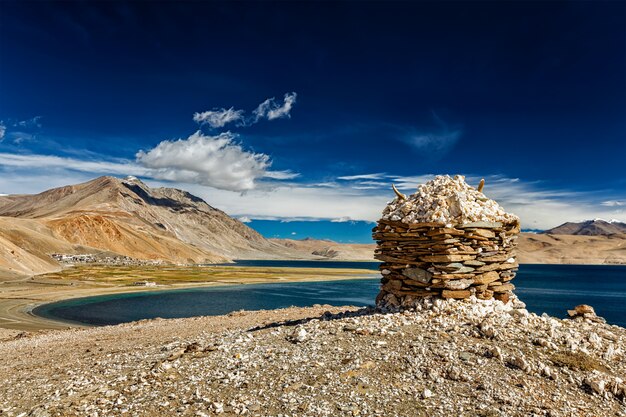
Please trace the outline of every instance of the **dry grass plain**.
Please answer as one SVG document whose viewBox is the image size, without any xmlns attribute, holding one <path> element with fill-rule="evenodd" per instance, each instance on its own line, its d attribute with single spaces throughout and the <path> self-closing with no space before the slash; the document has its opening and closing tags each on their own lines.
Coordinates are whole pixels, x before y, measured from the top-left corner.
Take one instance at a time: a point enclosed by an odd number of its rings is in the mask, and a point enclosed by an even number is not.
<svg viewBox="0 0 626 417">
<path fill-rule="evenodd" d="M 8 276 L 0 277 L 0 339 L 5 335 L 13 334 L 17 331 L 67 328 L 68 324 L 44 319 L 32 314 L 32 309 L 39 305 L 65 299 L 128 292 L 149 291 L 187 288 L 218 285 L 252 284 L 278 282 L 323 281 L 359 278 L 376 271 L 363 269 L 299 268 L 216 266 L 193 266 L 187 267 L 165 266 L 147 266 L 135 267 L 88 265 L 63 269 L 62 271 L 25 278 L 19 278 Z M 143 281 L 154 282 L 156 286 L 139 286 L 134 284 Z M 15 330 L 10 332 L 3 331 L 2 328 Z"/>
</svg>

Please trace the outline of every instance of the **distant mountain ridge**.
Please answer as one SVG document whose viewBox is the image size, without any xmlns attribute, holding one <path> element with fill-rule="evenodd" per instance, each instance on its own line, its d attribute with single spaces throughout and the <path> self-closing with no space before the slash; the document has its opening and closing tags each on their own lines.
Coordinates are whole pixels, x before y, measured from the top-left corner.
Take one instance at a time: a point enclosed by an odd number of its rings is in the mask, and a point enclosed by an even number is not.
<svg viewBox="0 0 626 417">
<path fill-rule="evenodd" d="M 544 231 L 545 234 L 562 235 L 603 236 L 618 234 L 622 234 L 626 233 L 626 223 L 621 222 L 614 220 L 608 221 L 601 219 L 594 219 L 577 223 L 573 222 L 568 222 L 554 228 Z"/>
<path fill-rule="evenodd" d="M 344 260 L 375 261 L 374 256 L 375 243 L 348 244 L 344 243 L 339 243 L 326 239 L 315 239 L 307 236 L 306 238 L 297 240 L 295 239 L 269 239 L 273 242 L 282 246 L 302 252 L 321 257 L 330 260 Z"/>
<path fill-rule="evenodd" d="M 282 239 L 267 239 L 251 228 L 186 191 L 170 188 L 151 188 L 135 177 L 118 178 L 105 176 L 84 183 L 56 188 L 34 195 L 12 195 L 0 196 L 0 274 L 23 276 L 59 270 L 61 266 L 50 255 L 54 253 L 67 254 L 94 254 L 102 257 L 122 255 L 141 260 L 161 260 L 174 263 L 212 263 L 238 259 L 299 259 L 372 260 L 375 244 L 340 244 L 332 241 L 307 238 L 302 240 Z M 521 234 L 519 262 L 549 263 L 626 263 L 626 223 L 596 219 L 586 222 L 565 224 L 540 234 Z M 559 236 L 564 234 L 581 236 Z"/>
<path fill-rule="evenodd" d="M 104 253 L 146 260 L 162 260 L 177 263 L 204 263 L 223 262 L 234 259 L 280 259 L 315 258 L 314 255 L 301 253 L 266 239 L 256 231 L 186 191 L 170 188 L 151 188 L 135 177 L 120 179 L 106 175 L 84 183 L 56 188 L 34 195 L 9 195 L 0 198 L 0 268 L 18 273 L 40 273 L 58 265 L 50 259 L 50 253 Z"/>
</svg>

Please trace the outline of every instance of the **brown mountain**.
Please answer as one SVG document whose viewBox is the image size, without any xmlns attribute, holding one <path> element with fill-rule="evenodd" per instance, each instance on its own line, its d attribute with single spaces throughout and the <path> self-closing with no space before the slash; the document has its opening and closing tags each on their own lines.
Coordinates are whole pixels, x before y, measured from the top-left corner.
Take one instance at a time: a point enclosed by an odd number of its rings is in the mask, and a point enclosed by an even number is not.
<svg viewBox="0 0 626 417">
<path fill-rule="evenodd" d="M 545 234 L 521 233 L 518 248 L 518 258 L 520 263 L 551 264 L 626 264 L 626 234 L 618 234 L 594 236 L 583 235 Z"/>
<path fill-rule="evenodd" d="M 568 222 L 552 229 L 547 230 L 543 233 L 557 235 L 573 235 L 596 236 L 603 236 L 615 234 L 621 234 L 626 233 L 626 223 L 614 221 L 607 222 L 607 221 L 600 219 L 595 219 L 576 223 Z"/>
<path fill-rule="evenodd" d="M 343 243 L 339 243 L 329 240 L 306 238 L 301 240 L 289 239 L 270 239 L 271 241 L 287 248 L 292 249 L 330 260 L 349 260 L 370 261 L 379 262 L 374 259 L 374 254 L 375 244 L 359 244 L 353 243 L 347 244 Z"/>
<path fill-rule="evenodd" d="M 52 189 L 36 195 L 13 195 L 0 197 L 0 266 L 17 273 L 38 273 L 59 265 L 50 258 L 50 253 L 89 253 L 118 254 L 146 260 L 163 260 L 179 263 L 221 262 L 236 258 L 292 258 L 303 257 L 300 253 L 268 240 L 247 226 L 185 191 L 169 188 L 151 188 L 134 177 L 123 179 L 106 176 L 85 183 Z"/>
</svg>

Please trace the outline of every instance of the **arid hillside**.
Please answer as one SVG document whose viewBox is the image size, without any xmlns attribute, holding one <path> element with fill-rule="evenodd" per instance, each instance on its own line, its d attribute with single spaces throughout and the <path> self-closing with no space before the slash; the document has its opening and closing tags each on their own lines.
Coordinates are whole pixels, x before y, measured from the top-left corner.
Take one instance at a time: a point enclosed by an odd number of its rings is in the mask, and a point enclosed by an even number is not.
<svg viewBox="0 0 626 417">
<path fill-rule="evenodd" d="M 521 233 L 518 248 L 518 256 L 520 263 L 553 264 L 626 264 L 626 234 L 616 234 L 608 236 L 562 235 L 543 234 Z"/>
<path fill-rule="evenodd" d="M 119 179 L 112 177 L 101 177 L 89 182 L 52 189 L 36 195 L 13 195 L 0 197 L 0 265 L 6 273 L 31 274 L 55 270 L 59 266 L 49 255 L 53 253 L 76 254 L 82 253 L 120 255 L 145 260 L 162 260 L 177 263 L 203 263 L 224 262 L 232 259 L 301 258 L 302 254 L 266 239 L 255 231 L 221 211 L 212 207 L 201 199 L 181 190 L 166 188 L 151 188 L 134 177 Z M 305 258 L 313 258 L 316 256 L 303 254 Z"/>
<path fill-rule="evenodd" d="M 596 236 L 620 234 L 626 233 L 626 223 L 623 223 L 616 220 L 607 221 L 602 219 L 594 219 L 581 222 L 567 222 L 561 225 L 546 231 L 543 233 L 555 235 L 577 235 Z"/>
<path fill-rule="evenodd" d="M 347 244 L 339 243 L 329 240 L 325 240 L 306 238 L 301 240 L 287 239 L 269 239 L 273 242 L 290 249 L 309 254 L 322 257 L 329 260 L 348 260 L 371 261 L 375 261 L 373 257 L 374 253 L 375 244 Z"/>
<path fill-rule="evenodd" d="M 0 217 L 0 275 L 27 275 L 59 269 L 59 266 L 48 253 L 57 252 L 72 254 L 81 253 L 81 248 L 77 245 L 73 245 L 57 238 L 49 228 L 34 220 Z"/>
</svg>

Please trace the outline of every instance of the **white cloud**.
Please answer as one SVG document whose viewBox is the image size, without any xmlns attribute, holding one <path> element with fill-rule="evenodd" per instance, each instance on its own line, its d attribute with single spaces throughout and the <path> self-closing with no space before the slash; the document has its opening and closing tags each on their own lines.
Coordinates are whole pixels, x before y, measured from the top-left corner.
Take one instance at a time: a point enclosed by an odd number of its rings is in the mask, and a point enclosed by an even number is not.
<svg viewBox="0 0 626 417">
<path fill-rule="evenodd" d="M 6 138 L 10 140 L 13 144 L 19 145 L 24 142 L 32 141 L 36 138 L 35 134 L 42 126 L 40 121 L 42 116 L 36 116 L 30 119 L 18 121 L 11 119 L 0 121 L 0 143 Z"/>
<path fill-rule="evenodd" d="M 283 171 L 266 171 L 263 177 L 278 180 L 282 180 L 293 179 L 299 177 L 300 175 L 299 173 L 295 173 L 289 170 L 285 170 Z"/>
<path fill-rule="evenodd" d="M 236 135 L 229 132 L 223 133 L 216 136 L 208 136 L 199 131 L 186 138 L 175 141 L 163 141 L 154 148 L 148 151 L 139 151 L 136 156 L 139 163 L 144 166 L 151 169 L 151 174 L 153 178 L 204 185 L 219 189 L 234 191 L 246 191 L 255 188 L 255 181 L 264 177 L 276 179 L 294 178 L 297 174 L 286 171 L 273 172 L 269 170 L 271 163 L 268 155 L 246 151 L 235 141 Z"/>
<path fill-rule="evenodd" d="M 18 127 L 33 128 L 41 128 L 42 126 L 40 121 L 42 117 L 43 116 L 36 116 L 32 118 L 14 123 L 14 126 Z"/>
<path fill-rule="evenodd" d="M 419 185 L 427 182 L 434 178 L 435 174 L 424 174 L 426 175 L 412 176 L 392 176 L 389 178 L 390 182 L 387 186 L 388 189 L 391 189 L 391 182 L 400 190 L 406 191 L 410 193 L 414 192 Z"/>
<path fill-rule="evenodd" d="M 334 188 L 338 188 L 340 185 L 338 183 L 329 181 L 327 182 L 323 182 L 311 184 L 313 186 L 319 187 Z"/>
<path fill-rule="evenodd" d="M 33 154 L 20 154 L 0 153 L 0 167 L 12 167 L 18 169 L 31 169 L 35 171 L 39 169 L 58 170 L 80 171 L 93 174 L 100 174 L 129 175 L 146 176 L 150 171 L 129 161 L 124 159 L 110 160 L 83 160 L 75 158 Z"/>
<path fill-rule="evenodd" d="M 243 223 L 249 223 L 253 221 L 249 218 L 251 217 L 245 216 L 241 216 L 243 217 L 239 217 L 238 220 Z"/>
<path fill-rule="evenodd" d="M 394 197 L 386 193 L 368 194 L 362 191 L 349 188 L 334 188 L 311 186 L 304 184 L 278 184 L 270 189 L 260 188 L 248 192 L 244 194 L 212 189 L 194 184 L 179 184 L 184 188 L 196 195 L 207 200 L 212 206 L 220 208 L 230 215 L 235 217 L 244 216 L 260 220 L 313 221 L 323 219 L 335 219 L 346 217 L 356 220 L 378 220 L 386 203 Z M 163 186 L 179 186 L 175 184 L 154 183 Z"/>
<path fill-rule="evenodd" d="M 386 178 L 386 174 L 382 173 L 374 173 L 370 174 L 363 174 L 348 176 L 342 176 L 336 178 L 339 180 L 351 181 L 356 180 L 380 180 Z"/>
<path fill-rule="evenodd" d="M 210 204 L 220 208 L 232 215 L 245 215 L 251 218 L 272 220 L 283 219 L 314 220 L 350 219 L 352 221 L 377 221 L 387 203 L 395 197 L 390 185 L 368 190 L 356 189 L 349 184 L 336 188 L 306 184 L 281 184 L 269 191 L 261 189 L 254 190 L 244 195 L 221 191 L 217 192 L 197 186 L 190 191 L 208 200 Z M 530 229 L 547 229 L 561 224 L 567 221 L 580 221 L 597 217 L 612 218 L 626 222 L 626 211 L 621 207 L 607 207 L 594 200 L 595 195 L 564 190 L 545 188 L 545 184 L 498 176 L 486 176 L 485 194 L 499 202 L 505 209 L 520 216 L 522 220 L 522 227 Z M 432 179 L 435 174 L 419 176 L 389 176 L 399 188 L 408 193 L 413 193 L 418 185 Z M 467 176 L 467 182 L 476 186 L 480 182 L 481 176 Z"/>
<path fill-rule="evenodd" d="M 35 140 L 35 135 L 31 133 L 18 131 L 14 131 L 10 133 L 9 132 L 9 137 L 11 137 L 14 144 L 20 145 L 24 142 L 31 142 Z"/>
<path fill-rule="evenodd" d="M 626 199 L 625 201 L 613 200 L 608 200 L 610 201 L 605 201 L 601 203 L 604 206 L 610 207 L 614 207 L 625 206 L 626 204 Z"/>
<path fill-rule="evenodd" d="M 289 218 L 283 217 L 263 215 L 250 215 L 251 220 L 281 221 L 281 223 L 302 222 L 315 222 L 323 220 L 328 220 L 327 218 L 315 217 L 287 217 Z"/>
<path fill-rule="evenodd" d="M 271 120 L 279 118 L 290 117 L 290 112 L 293 106 L 296 102 L 297 94 L 293 92 L 291 93 L 286 93 L 284 96 L 282 105 L 277 104 L 274 98 L 270 98 L 261 103 L 253 112 L 254 116 L 254 122 L 264 118 Z"/>
<path fill-rule="evenodd" d="M 342 180 L 339 187 L 329 187 L 324 184 L 290 183 L 272 183 L 272 187 L 260 186 L 243 194 L 231 185 L 217 190 L 215 186 L 205 186 L 209 181 L 191 183 L 184 175 L 172 175 L 174 183 L 151 179 L 162 177 L 162 171 L 140 165 L 135 162 L 121 159 L 103 160 L 85 159 L 40 155 L 20 155 L 0 153 L 0 190 L 4 193 L 37 193 L 53 187 L 87 181 L 98 175 L 109 174 L 120 176 L 135 175 L 140 177 L 151 186 L 164 186 L 184 189 L 204 199 L 210 204 L 223 210 L 231 216 L 247 219 L 286 220 L 375 221 L 379 219 L 385 206 L 394 196 L 389 183 L 394 182 L 403 192 L 412 193 L 418 185 L 430 180 L 433 175 L 405 176 L 388 175 L 389 184 L 373 189 L 357 189 L 352 186 L 362 181 L 356 178 L 353 182 Z M 576 192 L 560 189 L 550 189 L 545 183 L 493 175 L 486 177 L 485 194 L 499 202 L 505 209 L 520 216 L 524 229 L 547 229 L 569 221 L 580 221 L 599 217 L 626 222 L 626 206 L 607 202 L 626 202 L 623 192 L 609 194 L 602 192 L 606 200 L 599 200 L 596 192 Z M 188 139 L 175 146 L 175 153 L 183 153 L 183 159 L 190 164 L 181 162 L 171 170 L 198 169 L 191 177 L 191 181 L 197 181 L 197 176 L 209 169 L 202 163 L 206 158 L 200 156 L 206 151 L 202 145 L 198 154 Z M 242 176 L 235 175 L 237 171 L 224 173 L 225 177 L 211 178 L 212 182 L 225 181 L 230 184 L 247 184 L 249 170 L 244 170 Z M 242 150 L 229 139 L 227 143 L 238 148 L 236 155 L 244 154 L 254 162 L 254 154 Z M 481 177 L 473 175 L 466 178 L 469 184 L 477 185 Z M 159 145 L 155 148 L 165 155 L 169 154 L 167 147 Z M 263 172 L 259 172 L 257 179 L 265 177 Z M 193 166 L 194 158 L 200 167 Z M 181 150 L 190 151 L 190 157 Z M 159 156 L 158 161 L 166 161 Z"/>
<path fill-rule="evenodd" d="M 231 122 L 243 120 L 244 114 L 244 110 L 236 110 L 232 107 L 229 109 L 216 109 L 199 113 L 197 111 L 193 116 L 193 120 L 201 124 L 207 124 L 213 128 L 220 128 Z"/>
<path fill-rule="evenodd" d="M 297 94 L 294 92 L 284 94 L 283 104 L 277 103 L 274 97 L 267 99 L 257 106 L 251 117 L 245 117 L 245 110 L 236 110 L 232 107 L 228 109 L 222 108 L 215 108 L 209 111 L 199 112 L 194 113 L 193 120 L 202 125 L 209 125 L 212 129 L 221 128 L 230 123 L 235 122 L 239 122 L 236 126 L 248 126 L 256 123 L 263 119 L 272 120 L 282 118 L 289 118 L 292 109 L 296 102 Z"/>
<path fill-rule="evenodd" d="M 336 223 L 342 223 L 354 221 L 348 216 L 343 216 L 343 217 L 332 219 L 331 222 Z"/>
<path fill-rule="evenodd" d="M 66 185 L 70 183 L 71 173 L 83 173 L 81 180 L 91 179 L 95 176 L 108 174 L 122 176 L 132 175 L 144 178 L 160 179 L 182 183 L 201 184 L 215 188 L 240 192 L 255 188 L 257 180 L 266 179 L 277 181 L 296 178 L 300 175 L 289 170 L 279 171 L 268 170 L 272 162 L 266 154 L 244 151 L 240 145 L 234 142 L 235 135 L 227 133 L 216 136 L 206 136 L 197 131 L 187 139 L 175 141 L 164 141 L 151 150 L 137 152 L 137 161 L 122 159 L 103 159 L 92 153 L 89 159 L 49 155 L 0 153 L 0 170 L 4 176 L 11 172 L 20 172 L 27 178 L 33 177 L 39 172 L 48 172 L 54 174 L 61 172 L 66 173 L 68 180 L 58 185 Z M 267 188 L 270 182 L 263 183 Z M 16 188 L 15 192 L 23 192 Z"/>
</svg>

